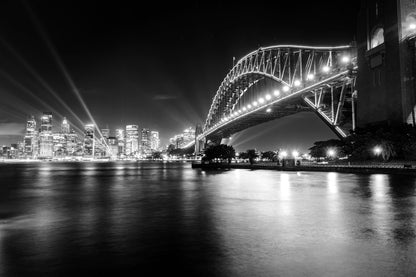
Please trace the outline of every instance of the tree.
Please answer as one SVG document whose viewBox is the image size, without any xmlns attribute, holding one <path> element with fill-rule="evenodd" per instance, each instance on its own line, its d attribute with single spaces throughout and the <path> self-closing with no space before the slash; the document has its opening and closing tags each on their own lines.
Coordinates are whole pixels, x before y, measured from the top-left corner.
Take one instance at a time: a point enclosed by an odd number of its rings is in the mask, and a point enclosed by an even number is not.
<svg viewBox="0 0 416 277">
<path fill-rule="evenodd" d="M 152 159 L 157 160 L 158 159 L 162 159 L 162 153 L 158 151 L 157 151 L 153 153 L 152 154 Z"/>
<path fill-rule="evenodd" d="M 309 148 L 311 157 L 313 157 L 319 159 L 324 158 L 328 156 L 328 151 L 330 150 L 334 150 L 334 151 L 338 157 L 346 156 L 345 155 L 345 142 L 341 140 L 335 139 L 329 139 L 331 140 L 323 141 L 319 141 L 315 142 L 313 147 Z"/>
<path fill-rule="evenodd" d="M 273 151 L 266 151 L 261 153 L 261 157 L 262 159 L 266 159 L 270 161 L 276 161 L 278 158 L 278 153 Z"/>
<path fill-rule="evenodd" d="M 221 145 L 213 145 L 207 148 L 204 153 L 205 154 L 204 159 L 205 160 L 211 161 L 217 159 L 223 160 L 227 160 L 229 164 L 231 161 L 235 156 L 235 152 L 234 147 L 223 144 L 219 144 Z"/>
<path fill-rule="evenodd" d="M 254 149 L 250 149 L 246 151 L 248 159 L 249 159 L 250 165 L 253 165 L 254 164 L 254 160 L 258 157 L 258 155 Z"/>
</svg>

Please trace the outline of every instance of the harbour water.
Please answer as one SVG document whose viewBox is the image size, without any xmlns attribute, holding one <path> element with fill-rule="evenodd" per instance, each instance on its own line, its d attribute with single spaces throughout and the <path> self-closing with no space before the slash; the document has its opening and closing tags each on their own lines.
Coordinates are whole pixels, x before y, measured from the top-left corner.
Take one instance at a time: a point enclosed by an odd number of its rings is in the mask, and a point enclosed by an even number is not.
<svg viewBox="0 0 416 277">
<path fill-rule="evenodd" d="M 22 276 L 141 275 L 176 274 L 202 276 L 414 276 L 416 272 L 416 178 L 411 176 L 375 174 L 362 175 L 327 172 L 282 172 L 278 171 L 237 169 L 226 171 L 205 171 L 191 168 L 190 163 L 159 163 L 117 162 L 113 163 L 29 163 L 0 165 L 0 276 Z"/>
</svg>

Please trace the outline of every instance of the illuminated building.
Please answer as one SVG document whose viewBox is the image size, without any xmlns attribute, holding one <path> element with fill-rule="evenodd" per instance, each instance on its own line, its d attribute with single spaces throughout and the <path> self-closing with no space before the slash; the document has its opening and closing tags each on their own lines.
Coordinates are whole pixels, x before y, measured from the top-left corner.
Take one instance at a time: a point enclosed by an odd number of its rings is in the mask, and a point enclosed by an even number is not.
<svg viewBox="0 0 416 277">
<path fill-rule="evenodd" d="M 123 129 L 116 129 L 116 135 L 118 146 L 118 154 L 119 156 L 124 155 L 125 151 L 125 133 Z"/>
<path fill-rule="evenodd" d="M 103 137 L 103 138 L 108 139 L 110 136 L 110 129 L 101 129 L 101 133 Z"/>
<path fill-rule="evenodd" d="M 87 124 L 86 126 L 85 124 L 84 135 L 83 154 L 84 157 L 94 157 L 95 153 L 95 134 L 94 136 L 95 126 L 92 124 Z"/>
<path fill-rule="evenodd" d="M 61 130 L 62 134 L 69 134 L 70 132 L 70 127 L 69 123 L 66 118 L 67 117 L 64 117 L 61 125 Z"/>
<path fill-rule="evenodd" d="M 176 135 L 173 137 L 169 139 L 170 144 L 174 145 L 175 148 L 182 148 L 191 142 L 195 140 L 195 129 L 191 127 L 186 129 L 185 129 L 183 133 L 181 134 Z"/>
<path fill-rule="evenodd" d="M 26 126 L 26 132 L 24 138 L 24 148 L 23 153 L 24 151 L 24 156 L 28 158 L 36 158 L 38 154 L 38 134 L 36 128 L 36 121 L 33 115 L 31 118 L 27 121 Z"/>
<path fill-rule="evenodd" d="M 158 151 L 160 146 L 159 132 L 157 131 L 151 131 L 151 137 L 150 142 L 151 150 L 154 151 Z"/>
<path fill-rule="evenodd" d="M 149 129 L 143 128 L 141 131 L 141 153 L 142 155 L 146 155 L 151 154 L 151 133 Z"/>
<path fill-rule="evenodd" d="M 64 134 L 60 133 L 54 133 L 53 135 L 52 133 L 53 141 L 53 152 L 55 157 L 63 157 L 67 155 L 66 150 L 66 137 Z"/>
<path fill-rule="evenodd" d="M 108 137 L 108 144 L 110 152 L 109 154 L 112 159 L 116 158 L 119 154 L 119 148 L 118 141 L 116 137 Z"/>
<path fill-rule="evenodd" d="M 133 156 L 138 154 L 139 146 L 139 132 L 138 125 L 127 125 L 126 128 L 125 148 L 125 154 L 128 156 Z"/>
<path fill-rule="evenodd" d="M 54 150 L 53 147 L 52 125 L 52 114 L 49 112 L 44 112 L 41 118 L 41 127 L 39 137 L 39 157 L 42 158 L 52 158 Z"/>
<path fill-rule="evenodd" d="M 82 155 L 82 145 L 80 142 L 78 135 L 73 130 L 67 135 L 66 140 L 66 149 L 67 155 L 71 156 L 75 156 Z"/>
</svg>

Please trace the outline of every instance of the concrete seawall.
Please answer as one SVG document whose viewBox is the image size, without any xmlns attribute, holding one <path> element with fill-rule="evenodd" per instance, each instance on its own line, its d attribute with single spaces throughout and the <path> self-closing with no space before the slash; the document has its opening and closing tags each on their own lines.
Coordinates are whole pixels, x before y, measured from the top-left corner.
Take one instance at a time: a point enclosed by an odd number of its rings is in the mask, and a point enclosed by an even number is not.
<svg viewBox="0 0 416 277">
<path fill-rule="evenodd" d="M 349 166 L 345 165 L 335 166 L 327 166 L 323 165 L 315 166 L 303 166 L 303 165 L 291 167 L 285 167 L 274 165 L 254 164 L 252 165 L 248 164 L 230 163 L 232 164 L 218 163 L 205 164 L 199 163 L 192 163 L 192 168 L 198 169 L 211 170 L 218 170 L 241 169 L 249 169 L 254 170 L 261 169 L 266 170 L 289 171 L 304 171 L 327 172 L 339 172 L 346 173 L 369 174 L 389 174 L 416 175 L 416 168 L 394 167 L 378 167 L 373 165 L 369 166 L 362 165 L 358 166 Z"/>
</svg>

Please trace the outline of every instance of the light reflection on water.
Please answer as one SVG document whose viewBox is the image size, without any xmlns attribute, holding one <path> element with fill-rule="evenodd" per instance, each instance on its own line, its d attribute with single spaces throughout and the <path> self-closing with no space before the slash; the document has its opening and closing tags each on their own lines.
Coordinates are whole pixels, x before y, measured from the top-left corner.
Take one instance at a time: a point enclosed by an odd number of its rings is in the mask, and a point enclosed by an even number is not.
<svg viewBox="0 0 416 277">
<path fill-rule="evenodd" d="M 369 275 L 412 275 L 416 270 L 415 178 L 380 174 L 372 175 L 360 175 L 336 173 L 257 171 L 244 170 L 214 171 L 192 170 L 189 164 L 170 163 L 44 163 L 0 166 L 0 276 L 57 275 L 145 273 L 158 274 L 169 268 L 169 274 L 180 272 L 185 275 L 248 276 L 259 275 L 273 276 L 280 275 L 300 276 Z"/>
</svg>

